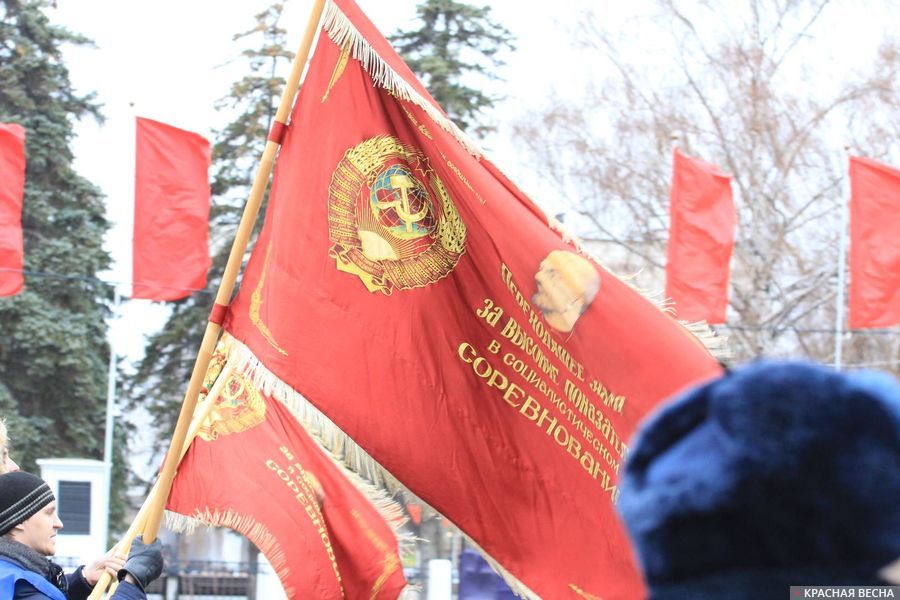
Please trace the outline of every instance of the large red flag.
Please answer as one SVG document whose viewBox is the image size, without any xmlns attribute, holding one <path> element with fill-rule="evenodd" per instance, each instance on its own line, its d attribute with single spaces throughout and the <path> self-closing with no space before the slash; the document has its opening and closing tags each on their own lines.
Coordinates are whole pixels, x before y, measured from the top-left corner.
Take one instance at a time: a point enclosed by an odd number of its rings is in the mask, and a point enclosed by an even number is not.
<svg viewBox="0 0 900 600">
<path fill-rule="evenodd" d="M 678 318 L 688 321 L 705 321 L 712 324 L 725 323 L 728 301 L 729 265 L 734 243 L 734 233 L 736 220 L 730 177 L 714 165 L 700 159 L 686 156 L 676 148 L 673 157 L 673 171 L 670 195 L 670 222 L 666 269 L 666 296 L 672 299 Z"/>
<path fill-rule="evenodd" d="M 162 301 L 177 300 L 205 287 L 207 272 L 211 264 L 209 252 L 209 226 L 210 188 L 208 177 L 211 156 L 210 143 L 198 134 L 145 118 L 137 118 L 134 233 L 133 244 L 133 297 Z"/>
<path fill-rule="evenodd" d="M 312 440 L 288 408 L 257 388 L 247 376 L 232 373 L 180 465 L 167 505 L 168 510 L 207 524 L 231 528 L 249 538 L 268 559 L 290 599 L 395 599 L 406 585 L 393 526 L 399 526 L 402 516 L 398 506 L 390 524 L 374 505 L 347 477 L 339 465 Z M 224 348 L 231 342 L 226 335 L 208 370 L 208 387 L 225 366 Z M 170 519 L 170 524 L 177 529 L 186 525 L 180 518 Z M 380 499 L 382 510 L 393 504 Z"/>
<path fill-rule="evenodd" d="M 718 365 L 696 338 L 548 226 L 547 217 L 492 166 L 443 114 L 398 56 L 351 0 L 330 2 L 324 26 L 280 153 L 264 226 L 224 326 L 247 346 L 236 350 L 251 372 L 288 400 L 299 391 L 407 487 L 455 523 L 500 564 L 543 598 L 639 598 L 644 592 L 626 534 L 615 515 L 616 481 L 635 424 L 661 400 L 687 385 L 719 373 Z"/>
<path fill-rule="evenodd" d="M 24 146 L 25 142 L 25 130 L 21 125 L 0 123 L 0 296 L 9 296 L 19 293 L 23 286 L 23 247 L 22 214 L 26 163 Z"/>
<path fill-rule="evenodd" d="M 851 328 L 887 327 L 900 324 L 900 170 L 867 158 L 850 157 L 849 172 L 851 187 L 850 210 L 850 269 L 849 324 Z"/>
</svg>

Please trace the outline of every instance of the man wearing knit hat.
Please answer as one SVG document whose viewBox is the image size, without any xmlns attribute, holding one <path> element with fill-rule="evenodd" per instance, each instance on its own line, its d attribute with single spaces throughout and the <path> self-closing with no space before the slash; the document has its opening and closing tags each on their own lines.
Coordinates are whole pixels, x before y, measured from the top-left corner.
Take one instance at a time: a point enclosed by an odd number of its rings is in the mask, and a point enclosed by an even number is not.
<svg viewBox="0 0 900 600">
<path fill-rule="evenodd" d="M 63 525 L 57 515 L 55 498 L 49 486 L 40 478 L 22 471 L 0 474 L 0 599 L 22 600 L 26 599 L 83 600 L 87 597 L 105 567 L 112 565 L 122 566 L 117 574 L 122 581 L 110 600 L 146 600 L 145 586 L 161 574 L 162 560 L 158 541 L 148 546 L 136 539 L 127 562 L 111 558 L 94 573 L 93 581 L 88 580 L 87 569 L 79 568 L 73 575 L 65 576 L 59 566 L 47 559 L 55 553 L 56 535 Z"/>
<path fill-rule="evenodd" d="M 124 557 L 115 556 L 110 552 L 90 562 L 85 566 L 79 568 L 75 573 L 68 575 L 70 594 L 74 593 L 78 597 L 77 590 L 82 589 L 90 590 L 96 583 L 106 570 L 114 577 L 124 564 Z M 19 471 L 19 465 L 10 457 L 8 431 L 4 421 L 0 418 L 0 474 L 8 472 Z"/>
<path fill-rule="evenodd" d="M 890 375 L 871 372 L 840 373 L 808 363 L 758 361 L 684 393 L 647 420 L 640 429 L 621 478 L 618 508 L 634 542 L 653 600 L 784 597 L 790 586 L 893 585 L 900 552 L 900 386 Z"/>
</svg>

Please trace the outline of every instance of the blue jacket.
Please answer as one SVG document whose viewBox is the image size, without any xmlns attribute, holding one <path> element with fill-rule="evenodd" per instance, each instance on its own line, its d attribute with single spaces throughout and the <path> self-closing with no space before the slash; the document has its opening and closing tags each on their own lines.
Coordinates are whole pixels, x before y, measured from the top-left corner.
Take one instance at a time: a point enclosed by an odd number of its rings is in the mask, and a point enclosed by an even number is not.
<svg viewBox="0 0 900 600">
<path fill-rule="evenodd" d="M 0 557 L 0 600 L 86 600 L 92 589 L 82 575 L 82 568 L 77 569 L 74 573 L 66 575 L 67 590 L 64 594 L 60 589 L 38 573 L 26 569 L 14 562 Z M 146 595 L 139 587 L 123 581 L 119 585 L 110 600 L 146 600 Z"/>
</svg>

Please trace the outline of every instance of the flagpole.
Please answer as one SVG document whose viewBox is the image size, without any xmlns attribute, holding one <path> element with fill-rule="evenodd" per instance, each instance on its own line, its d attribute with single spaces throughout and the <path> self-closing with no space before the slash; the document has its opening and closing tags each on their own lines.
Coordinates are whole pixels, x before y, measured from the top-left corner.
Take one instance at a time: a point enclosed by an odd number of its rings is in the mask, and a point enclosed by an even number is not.
<svg viewBox="0 0 900 600">
<path fill-rule="evenodd" d="M 273 165 L 276 152 L 280 145 L 279 132 L 283 132 L 300 82 L 300 78 L 308 57 L 324 8 L 325 0 L 315 0 L 303 38 L 295 58 L 274 119 L 273 128 L 265 147 L 248 200 L 245 206 L 240 223 L 217 294 L 213 311 L 204 334 L 163 468 L 158 479 L 159 493 L 154 497 L 143 532 L 144 542 L 152 542 L 156 538 L 167 498 L 171 489 L 177 460 L 168 460 L 181 450 L 187 435 L 187 430 L 194 411 L 202 382 L 221 329 L 220 319 L 230 302 L 233 288 L 254 226 Z"/>
<path fill-rule="evenodd" d="M 106 404 L 106 413 L 104 447 L 104 461 L 106 469 L 106 484 L 107 516 L 103 533 L 104 548 L 109 534 L 109 528 L 108 513 L 111 505 L 112 495 L 111 485 L 113 456 L 112 452 L 114 433 L 114 413 L 116 389 L 116 373 L 117 355 L 114 340 L 114 334 L 112 330 L 118 318 L 121 299 L 118 288 L 114 286 L 114 299 L 112 309 L 112 316 L 109 337 L 109 348 L 110 353 L 108 371 L 108 380 Z"/>
<path fill-rule="evenodd" d="M 841 214 L 839 236 L 839 247 L 837 289 L 836 300 L 835 339 L 834 366 L 835 370 L 841 370 L 842 364 L 842 346 L 844 311 L 845 280 L 846 262 L 847 230 L 849 225 L 848 208 L 850 193 L 846 170 L 842 178 L 840 210 Z M 843 164 L 848 164 L 849 159 L 850 145 L 844 147 Z"/>
</svg>

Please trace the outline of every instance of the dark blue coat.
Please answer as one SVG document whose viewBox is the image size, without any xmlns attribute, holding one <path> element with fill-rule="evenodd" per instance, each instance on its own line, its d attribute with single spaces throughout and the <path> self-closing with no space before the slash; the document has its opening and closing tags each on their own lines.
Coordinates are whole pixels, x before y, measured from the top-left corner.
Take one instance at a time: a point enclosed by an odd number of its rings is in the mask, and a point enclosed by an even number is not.
<svg viewBox="0 0 900 600">
<path fill-rule="evenodd" d="M 54 584 L 44 578 L 38 573 L 26 569 L 14 562 L 4 559 L 0 559 L 0 598 L 16 600 L 86 600 L 92 590 L 83 576 L 81 567 L 71 574 L 65 576 L 67 584 L 67 591 L 64 595 Z M 138 587 L 126 582 L 121 582 L 110 600 L 146 600 L 146 594 Z"/>
</svg>

